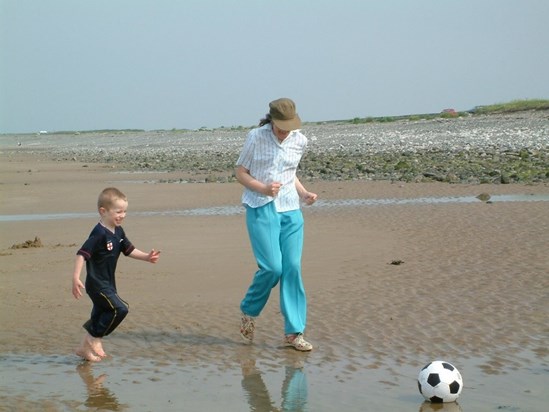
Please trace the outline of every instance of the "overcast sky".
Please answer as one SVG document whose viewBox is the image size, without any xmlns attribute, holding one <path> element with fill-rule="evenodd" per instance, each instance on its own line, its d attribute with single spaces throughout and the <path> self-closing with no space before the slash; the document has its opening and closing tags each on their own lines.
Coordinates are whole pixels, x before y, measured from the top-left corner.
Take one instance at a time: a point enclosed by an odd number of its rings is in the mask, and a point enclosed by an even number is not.
<svg viewBox="0 0 549 412">
<path fill-rule="evenodd" d="M 531 98 L 549 99 L 549 0 L 273 0 L 0 0 L 0 133 L 108 129 L 157 129 L 246 126 L 255 125 L 268 109 L 268 102 L 279 97 L 293 97 L 304 122 L 360 117 L 439 112 L 447 107 L 465 111 L 475 106 Z"/>
</svg>

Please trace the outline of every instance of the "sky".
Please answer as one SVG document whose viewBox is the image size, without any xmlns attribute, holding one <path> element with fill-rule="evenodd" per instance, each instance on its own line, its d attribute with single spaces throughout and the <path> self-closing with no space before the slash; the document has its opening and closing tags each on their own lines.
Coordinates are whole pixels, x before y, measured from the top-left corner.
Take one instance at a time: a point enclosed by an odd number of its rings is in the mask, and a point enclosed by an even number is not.
<svg viewBox="0 0 549 412">
<path fill-rule="evenodd" d="M 186 129 L 245 126 L 254 126 L 268 111 L 268 102 L 283 96 L 295 100 L 300 117 L 307 122 L 439 112 L 444 109 L 467 110 L 476 106 L 522 99 L 549 99 L 549 0 L 231 0 L 0 0 L 0 133 L 113 129 Z"/>
</svg>

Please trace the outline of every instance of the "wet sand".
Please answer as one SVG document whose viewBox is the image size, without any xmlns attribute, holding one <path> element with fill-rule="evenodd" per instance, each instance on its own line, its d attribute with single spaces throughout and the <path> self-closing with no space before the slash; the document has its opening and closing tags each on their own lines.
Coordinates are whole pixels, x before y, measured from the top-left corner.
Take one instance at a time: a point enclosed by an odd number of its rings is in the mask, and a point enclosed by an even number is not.
<svg viewBox="0 0 549 412">
<path fill-rule="evenodd" d="M 180 184 L 162 183 L 178 173 L 120 173 L 107 165 L 49 161 L 41 157 L 14 156 L 0 164 L 0 215 L 81 213 L 86 217 L 0 222 L 0 326 L 0 410 L 237 410 L 388 410 L 541 411 L 547 408 L 548 361 L 549 201 L 412 203 L 390 201 L 366 205 L 305 208 L 306 229 L 303 269 L 309 304 L 307 336 L 316 347 L 311 354 L 303 354 L 281 347 L 282 329 L 277 288 L 259 319 L 255 345 L 245 346 L 238 335 L 239 315 L 238 306 L 255 270 L 242 214 L 187 215 L 170 212 L 192 209 L 238 206 L 242 187 L 235 183 Z M 119 294 L 130 303 L 130 314 L 117 330 L 103 341 L 110 358 L 94 365 L 83 362 L 72 352 L 83 334 L 82 323 L 88 318 L 91 304 L 87 296 L 76 302 L 70 291 L 74 254 L 98 219 L 94 214 L 98 191 L 114 184 L 129 197 L 129 211 L 124 227 L 131 241 L 141 250 L 162 249 L 160 263 L 153 265 L 121 257 L 117 272 Z M 337 182 L 314 181 L 306 184 L 324 200 L 472 197 L 480 194 L 549 195 L 549 185 L 453 185 L 442 183 Z M 415 380 L 422 365 L 436 359 L 445 359 L 460 369 L 466 383 L 458 403 L 439 409 L 423 404 Z M 44 247 L 11 250 L 10 246 L 39 237 Z"/>
</svg>

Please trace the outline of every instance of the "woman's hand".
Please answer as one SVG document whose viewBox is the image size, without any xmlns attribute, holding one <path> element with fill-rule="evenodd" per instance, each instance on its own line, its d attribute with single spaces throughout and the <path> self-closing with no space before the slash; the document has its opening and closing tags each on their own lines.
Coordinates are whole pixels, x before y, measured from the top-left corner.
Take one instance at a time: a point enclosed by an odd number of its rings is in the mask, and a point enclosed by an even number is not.
<svg viewBox="0 0 549 412">
<path fill-rule="evenodd" d="M 265 191 L 262 193 L 264 194 L 271 197 L 276 197 L 280 191 L 280 189 L 282 186 L 282 184 L 278 182 L 275 182 L 265 185 Z"/>
<path fill-rule="evenodd" d="M 318 195 L 315 193 L 310 192 L 306 191 L 301 197 L 302 201 L 307 205 L 311 205 L 316 202 Z"/>
</svg>

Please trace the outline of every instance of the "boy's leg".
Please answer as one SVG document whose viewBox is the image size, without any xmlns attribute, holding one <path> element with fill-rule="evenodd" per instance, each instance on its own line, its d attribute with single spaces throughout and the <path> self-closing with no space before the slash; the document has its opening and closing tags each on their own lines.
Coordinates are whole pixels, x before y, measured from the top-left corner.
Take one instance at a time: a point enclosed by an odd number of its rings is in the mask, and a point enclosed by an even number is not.
<svg viewBox="0 0 549 412">
<path fill-rule="evenodd" d="M 130 306 L 118 296 L 114 290 L 107 290 L 96 293 L 94 292 L 88 292 L 94 304 L 91 317 L 83 326 L 93 338 L 99 338 L 111 334 L 127 315 Z"/>
<path fill-rule="evenodd" d="M 301 268 L 301 261 L 303 245 L 303 236 L 304 224 L 301 210 L 294 211 L 282 213 L 281 226 L 281 235 L 282 263 L 283 269 L 280 284 L 280 304 L 285 323 L 285 334 L 296 334 L 304 332 L 306 326 L 307 306 L 306 296 L 302 279 Z"/>
<path fill-rule="evenodd" d="M 278 215 L 274 207 L 273 202 L 259 208 L 253 208 L 247 207 L 246 214 L 246 220 L 248 232 L 253 252 L 257 262 L 258 269 L 254 276 L 253 280 L 240 306 L 241 311 L 246 315 L 254 317 L 259 315 L 267 302 L 273 287 L 277 285 L 282 271 L 282 260 L 279 241 L 280 229 L 280 223 Z"/>
</svg>

